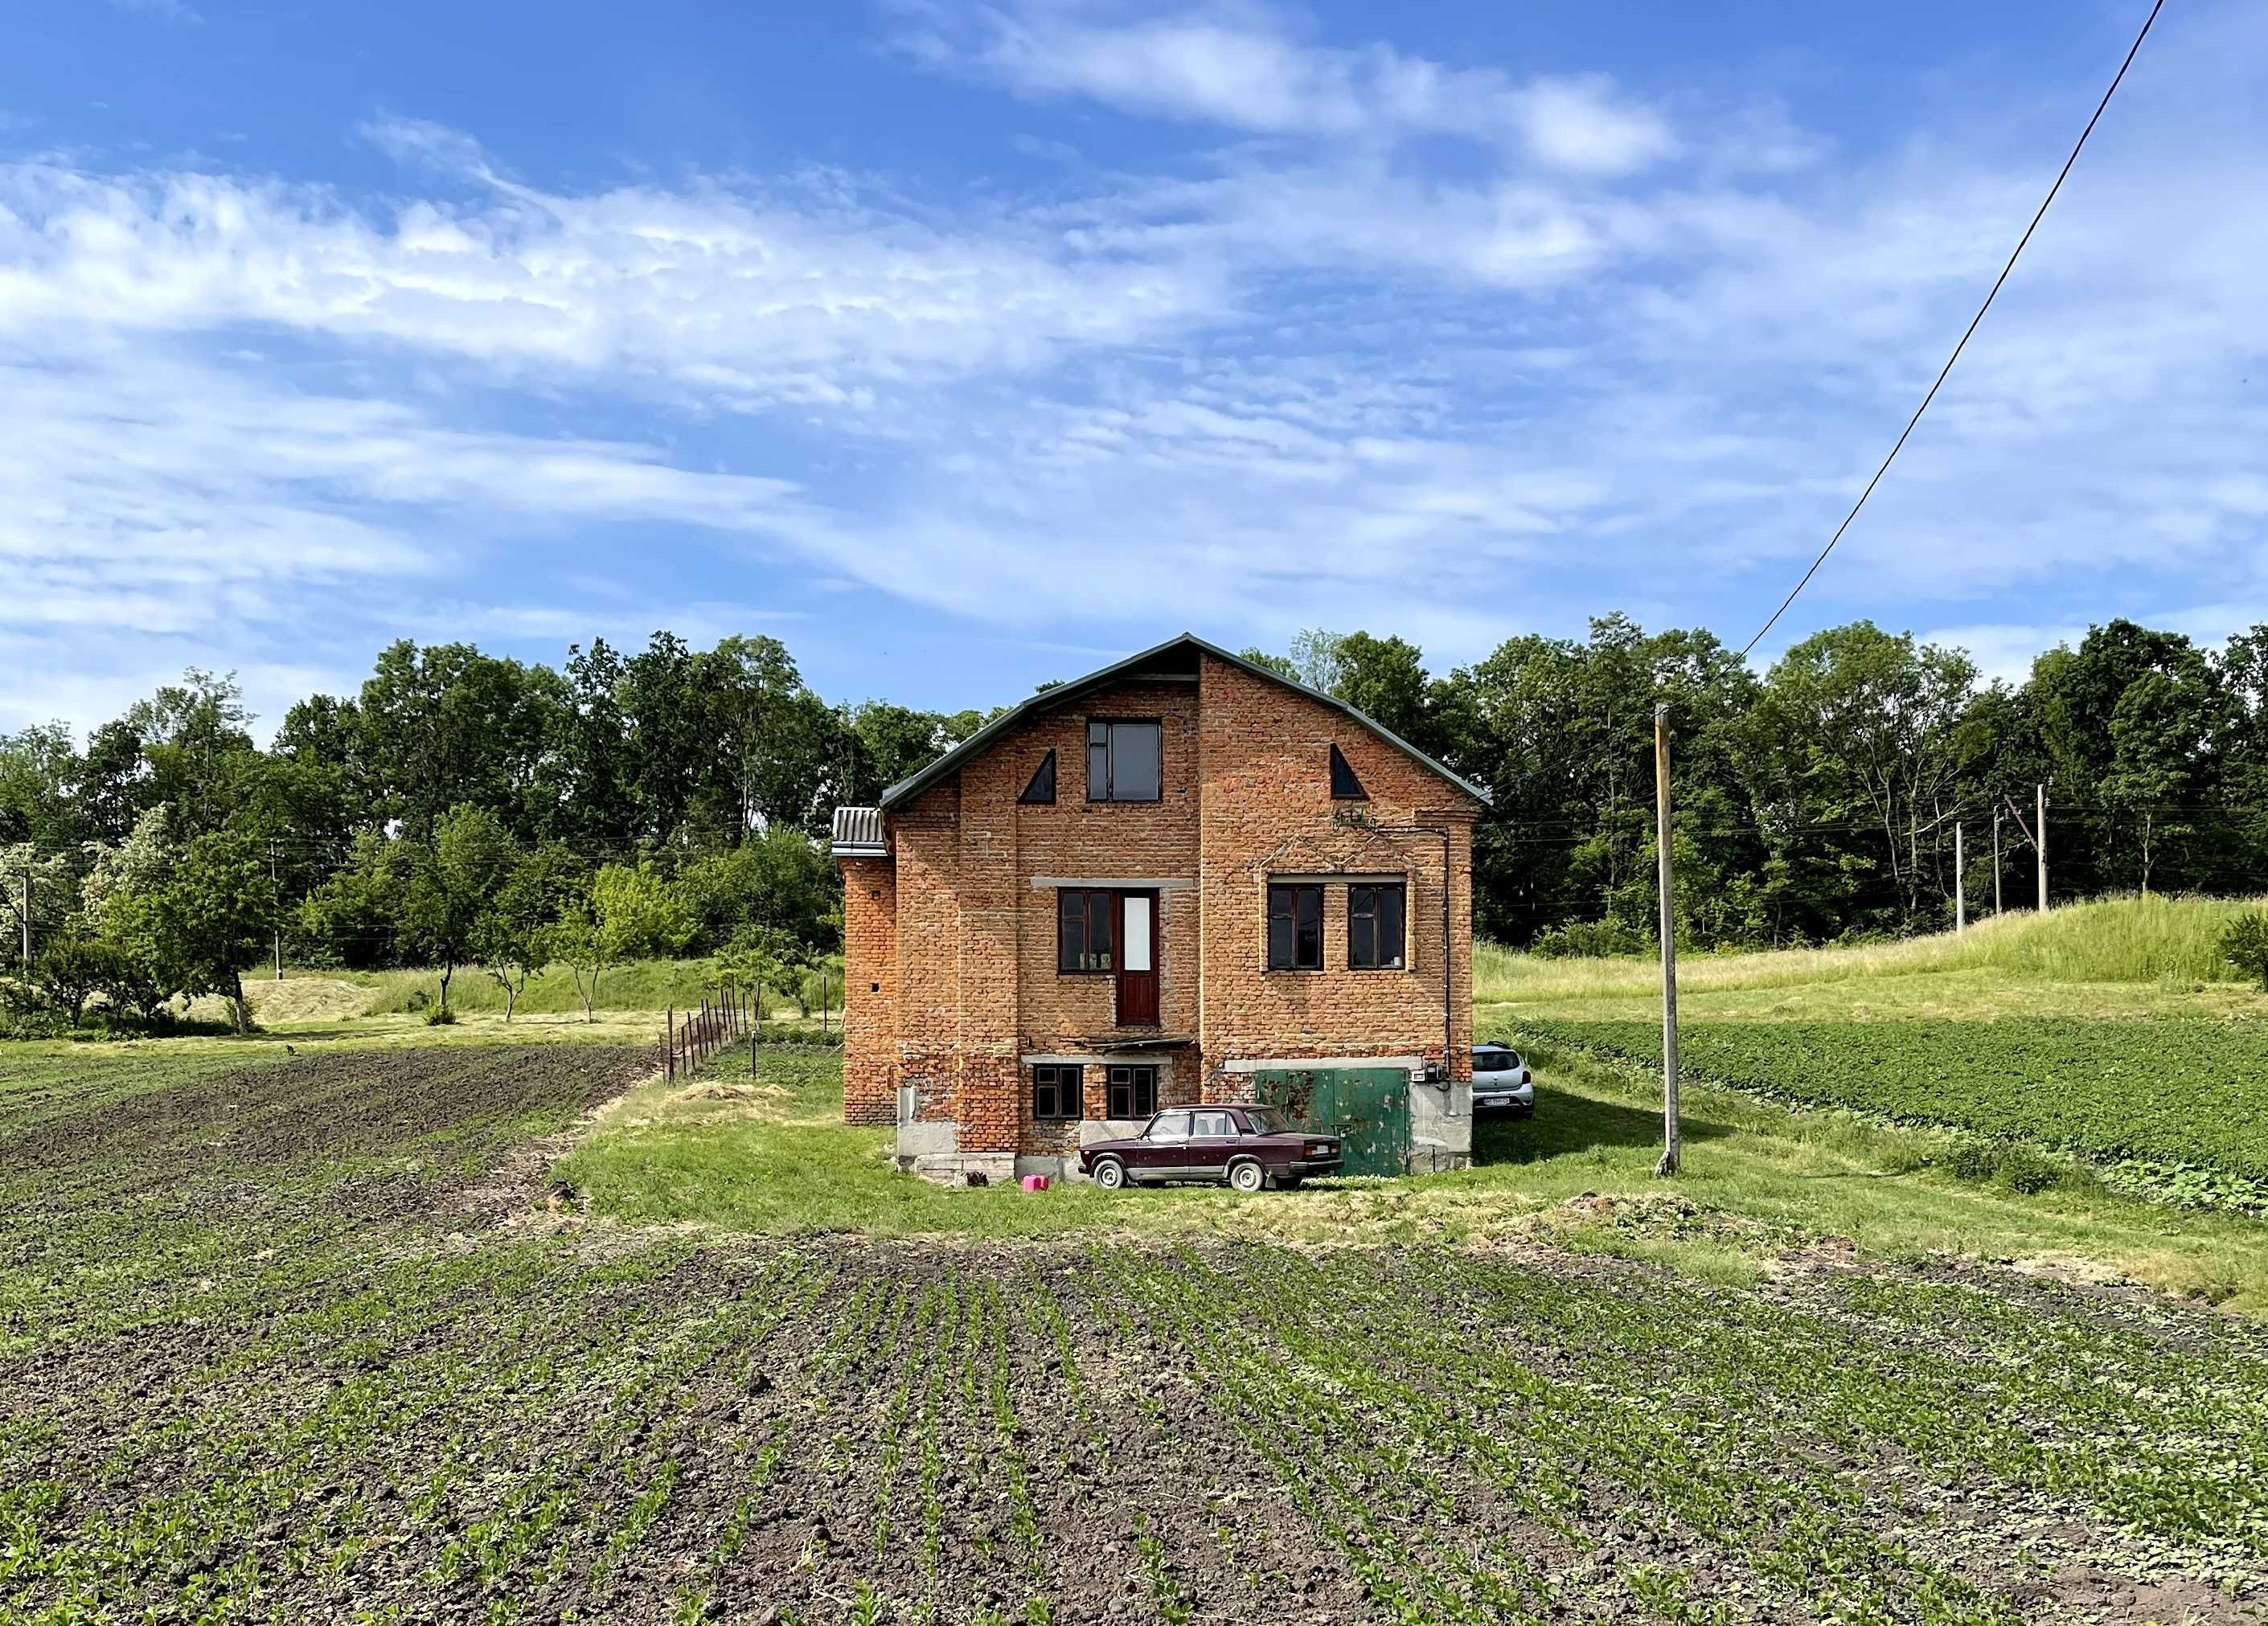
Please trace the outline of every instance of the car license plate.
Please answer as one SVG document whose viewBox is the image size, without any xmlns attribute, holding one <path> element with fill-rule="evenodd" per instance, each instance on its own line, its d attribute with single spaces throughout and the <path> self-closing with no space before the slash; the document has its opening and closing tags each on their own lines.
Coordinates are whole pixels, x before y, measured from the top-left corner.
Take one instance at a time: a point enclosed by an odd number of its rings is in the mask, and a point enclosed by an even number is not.
<svg viewBox="0 0 2268 1626">
<path fill-rule="evenodd" d="M 1481 1104 L 1487 1107 L 1500 1107 L 1509 1105 L 1511 1098 L 1506 1095 L 1491 1095 L 1482 1098 Z"/>
</svg>

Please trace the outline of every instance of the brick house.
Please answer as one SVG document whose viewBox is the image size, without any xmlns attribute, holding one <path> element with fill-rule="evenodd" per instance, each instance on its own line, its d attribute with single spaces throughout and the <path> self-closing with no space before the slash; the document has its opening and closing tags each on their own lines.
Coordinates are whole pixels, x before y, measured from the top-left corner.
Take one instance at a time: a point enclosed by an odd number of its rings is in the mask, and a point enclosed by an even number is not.
<svg viewBox="0 0 2268 1626">
<path fill-rule="evenodd" d="M 1385 1172 L 1462 1167 L 1470 1152 L 1471 832 L 1486 794 L 1344 703 L 1187 635 L 1019 703 L 872 806 L 837 809 L 833 838 L 845 887 L 845 1119 L 897 1127 L 900 1166 L 939 1178 L 1058 1172 L 1080 1141 L 1135 1131 L 1156 1107 L 1199 1100 L 1264 1100 L 1346 1137 L 1350 1168 Z"/>
</svg>

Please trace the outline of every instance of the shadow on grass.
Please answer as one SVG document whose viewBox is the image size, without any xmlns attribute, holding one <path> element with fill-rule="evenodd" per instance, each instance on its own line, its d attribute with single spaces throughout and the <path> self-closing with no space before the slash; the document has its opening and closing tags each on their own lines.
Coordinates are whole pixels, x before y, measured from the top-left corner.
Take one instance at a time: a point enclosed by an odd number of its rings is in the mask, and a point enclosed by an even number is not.
<svg viewBox="0 0 2268 1626">
<path fill-rule="evenodd" d="M 1535 1115 L 1518 1120 L 1480 1115 L 1474 1122 L 1474 1163 L 1479 1166 L 1526 1164 L 1607 1148 L 1658 1147 L 1663 1138 L 1661 1113 L 1560 1090 L 1538 1088 Z M 1683 1116 L 1681 1125 L 1683 1139 L 1698 1142 L 1719 1138 L 1731 1132 L 1722 1126 Z"/>
</svg>

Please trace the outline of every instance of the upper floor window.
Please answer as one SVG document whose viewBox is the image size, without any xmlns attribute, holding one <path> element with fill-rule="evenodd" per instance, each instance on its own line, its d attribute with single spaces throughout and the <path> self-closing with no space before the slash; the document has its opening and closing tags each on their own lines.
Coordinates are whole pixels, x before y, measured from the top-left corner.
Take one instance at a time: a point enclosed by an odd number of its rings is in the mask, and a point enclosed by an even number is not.
<svg viewBox="0 0 2268 1626">
<path fill-rule="evenodd" d="M 1267 966 L 1270 970 L 1321 969 L 1322 964 L 1322 886 L 1314 884 L 1271 884 L 1267 891 L 1268 912 Z"/>
<path fill-rule="evenodd" d="M 1094 719 L 1087 724 L 1087 795 L 1089 801 L 1139 802 L 1162 799 L 1162 755 L 1161 725 L 1157 721 L 1118 721 Z"/>
<path fill-rule="evenodd" d="M 1334 799 L 1347 800 L 1367 800 L 1367 794 L 1359 777 L 1337 745 L 1334 743 L 1329 746 L 1329 759 L 1331 793 Z"/>
<path fill-rule="evenodd" d="M 1052 805 L 1057 801 L 1056 751 L 1049 747 L 1019 798 L 1020 803 Z"/>
<path fill-rule="evenodd" d="M 1387 884 L 1350 884 L 1348 890 L 1348 962 L 1350 968 L 1399 968 L 1404 964 L 1405 887 L 1401 882 Z"/>
</svg>

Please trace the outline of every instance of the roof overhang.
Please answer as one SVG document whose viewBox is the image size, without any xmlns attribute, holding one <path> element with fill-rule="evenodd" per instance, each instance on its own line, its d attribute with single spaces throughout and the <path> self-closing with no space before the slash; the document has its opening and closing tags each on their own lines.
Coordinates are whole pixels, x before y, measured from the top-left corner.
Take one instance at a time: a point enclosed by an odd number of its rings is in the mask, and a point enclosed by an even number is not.
<svg viewBox="0 0 2268 1626">
<path fill-rule="evenodd" d="M 1200 654 L 1216 658 L 1249 674 L 1298 693 L 1350 718 L 1485 806 L 1493 799 L 1483 788 L 1460 776 L 1345 702 L 1190 635 L 1186 633 L 1079 678 L 1043 689 L 1012 706 L 926 767 L 883 791 L 877 812 L 895 810 L 930 788 L 1016 726 L 1113 683 L 1151 676 L 1184 678 L 1188 674 L 1169 670 L 1173 663 Z M 837 810 L 837 854 L 841 853 L 840 817 L 843 810 Z"/>
</svg>

